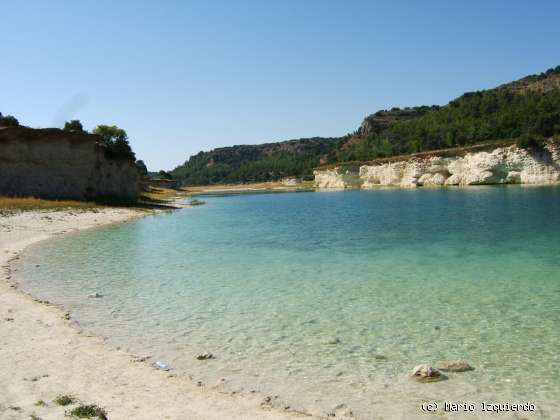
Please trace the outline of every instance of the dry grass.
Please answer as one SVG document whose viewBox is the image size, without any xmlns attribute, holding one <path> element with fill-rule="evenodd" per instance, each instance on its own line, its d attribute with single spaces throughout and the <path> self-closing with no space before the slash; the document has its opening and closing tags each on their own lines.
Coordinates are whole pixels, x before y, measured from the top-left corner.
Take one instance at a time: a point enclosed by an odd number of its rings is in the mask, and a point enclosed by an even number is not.
<svg viewBox="0 0 560 420">
<path fill-rule="evenodd" d="M 173 189 L 157 187 L 148 187 L 148 189 L 143 192 L 142 197 L 144 200 L 155 201 L 155 202 L 164 201 L 174 198 L 187 195 L 187 191 L 180 189 Z"/>
<path fill-rule="evenodd" d="M 31 197 L 14 197 L 0 196 L 0 209 L 9 211 L 48 210 L 55 210 L 68 208 L 83 209 L 90 209 L 103 207 L 102 205 L 92 202 L 77 201 L 69 200 L 54 200 Z"/>
<path fill-rule="evenodd" d="M 141 210 L 161 208 L 171 208 L 168 201 L 178 196 L 187 194 L 183 191 L 159 188 L 150 188 L 150 190 L 144 193 L 138 202 L 130 202 L 112 199 L 108 199 L 97 202 L 89 201 L 46 199 L 33 197 L 16 197 L 0 196 L 0 215 L 9 214 L 22 211 L 45 210 L 53 211 L 66 209 L 85 210 L 92 210 L 110 207 L 135 208 Z"/>
</svg>

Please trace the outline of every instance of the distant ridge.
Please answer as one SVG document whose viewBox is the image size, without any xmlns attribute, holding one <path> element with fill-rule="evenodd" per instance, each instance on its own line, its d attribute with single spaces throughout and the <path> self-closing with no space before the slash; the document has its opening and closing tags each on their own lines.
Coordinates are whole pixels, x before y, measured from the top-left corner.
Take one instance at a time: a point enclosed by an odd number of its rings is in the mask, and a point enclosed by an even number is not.
<svg viewBox="0 0 560 420">
<path fill-rule="evenodd" d="M 423 106 L 382 110 L 366 117 L 358 129 L 344 137 L 334 138 L 317 137 L 256 145 L 243 145 L 219 148 L 206 152 L 200 152 L 172 171 L 172 175 L 183 185 L 197 185 L 273 181 L 288 177 L 312 178 L 313 168 L 322 165 L 354 161 L 370 161 L 376 159 L 440 149 L 465 147 L 493 141 L 513 141 L 524 136 L 535 138 L 551 137 L 560 134 L 560 65 L 537 75 L 533 75 L 487 90 L 466 93 L 443 106 Z"/>
</svg>

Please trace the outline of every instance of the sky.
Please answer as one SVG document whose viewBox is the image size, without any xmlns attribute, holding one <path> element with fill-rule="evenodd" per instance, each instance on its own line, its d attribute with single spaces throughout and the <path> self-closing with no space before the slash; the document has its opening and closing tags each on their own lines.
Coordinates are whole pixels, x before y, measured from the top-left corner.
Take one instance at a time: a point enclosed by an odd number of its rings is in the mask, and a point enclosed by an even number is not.
<svg viewBox="0 0 560 420">
<path fill-rule="evenodd" d="M 560 64 L 560 4 L 557 0 L 381 1 L 328 0 L 230 1 L 104 1 L 16 1 L 0 0 L 0 112 L 16 116 L 23 125 L 34 127 L 60 127 L 69 119 L 80 119 L 88 131 L 100 124 L 114 124 L 126 130 L 137 157 L 144 160 L 150 170 L 172 169 L 200 151 L 237 144 L 250 144 L 316 136 L 340 136 L 356 130 L 365 116 L 381 109 L 428 104 L 445 104 L 466 91 L 489 88 Z"/>
</svg>

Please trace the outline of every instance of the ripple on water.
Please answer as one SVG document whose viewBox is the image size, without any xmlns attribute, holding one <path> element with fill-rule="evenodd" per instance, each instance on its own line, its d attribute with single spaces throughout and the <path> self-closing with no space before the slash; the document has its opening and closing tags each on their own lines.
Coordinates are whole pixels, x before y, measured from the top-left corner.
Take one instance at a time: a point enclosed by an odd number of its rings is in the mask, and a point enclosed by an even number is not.
<svg viewBox="0 0 560 420">
<path fill-rule="evenodd" d="M 205 199 L 207 205 L 59 238 L 28 250 L 23 271 L 24 287 L 43 298 L 66 304 L 83 326 L 139 353 L 149 352 L 192 375 L 193 380 L 241 392 L 258 391 L 277 398 L 294 408 L 327 414 L 341 404 L 360 418 L 375 418 L 377 414 L 417 413 L 423 400 L 502 401 L 535 401 L 549 415 L 560 410 L 560 295 L 560 191 L 556 188 L 490 188 L 260 195 Z M 450 373 L 447 381 L 430 385 L 412 383 L 406 376 L 415 364 L 464 359 L 477 369 L 466 373 Z M 213 360 L 196 361 L 195 354 L 213 352 Z M 88 293 L 102 293 L 103 299 L 87 299 Z"/>
</svg>

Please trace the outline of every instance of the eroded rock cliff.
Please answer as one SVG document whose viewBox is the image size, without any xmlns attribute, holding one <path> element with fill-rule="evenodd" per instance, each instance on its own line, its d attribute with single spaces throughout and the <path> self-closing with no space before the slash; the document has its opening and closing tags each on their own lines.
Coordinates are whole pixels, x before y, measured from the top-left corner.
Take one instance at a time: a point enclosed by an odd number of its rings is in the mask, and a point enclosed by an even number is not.
<svg viewBox="0 0 560 420">
<path fill-rule="evenodd" d="M 420 186 L 506 184 L 554 184 L 560 182 L 560 147 L 550 141 L 541 151 L 522 149 L 514 145 L 506 147 L 498 147 L 491 151 L 481 151 L 453 157 L 433 156 L 355 167 L 339 167 L 315 170 L 315 183 L 318 188 L 371 188 L 379 186 L 415 187 Z"/>
<path fill-rule="evenodd" d="M 94 199 L 110 197 L 131 200 L 138 198 L 141 187 L 141 177 L 133 162 L 129 160 L 115 160 L 107 157 L 104 146 L 99 144 L 99 137 L 95 135 L 63 131 L 58 129 L 34 129 L 26 127 L 0 127 L 0 195 L 31 196 L 48 198 L 73 199 Z"/>
</svg>

